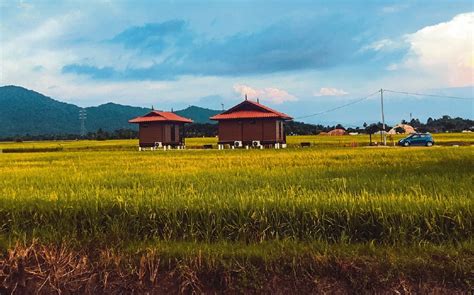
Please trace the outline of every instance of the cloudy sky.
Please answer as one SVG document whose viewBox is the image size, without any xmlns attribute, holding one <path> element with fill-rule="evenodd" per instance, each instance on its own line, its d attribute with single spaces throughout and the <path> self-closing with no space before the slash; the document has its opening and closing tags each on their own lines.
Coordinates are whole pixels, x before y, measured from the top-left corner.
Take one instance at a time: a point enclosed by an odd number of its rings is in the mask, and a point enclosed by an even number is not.
<svg viewBox="0 0 474 295">
<path fill-rule="evenodd" d="M 474 9 L 472 1 L 192 1 L 28 1 L 0 0 L 0 85 L 20 85 L 60 100 L 84 106 L 96 105 L 110 101 L 123 104 L 177 109 L 193 104 L 220 110 L 222 104 L 228 107 L 242 99 L 245 94 L 297 117 L 319 112 L 356 100 L 381 88 L 413 92 L 436 93 L 473 98 L 474 42 Z M 473 118 L 473 101 L 423 98 L 387 93 L 387 118 L 395 122 L 407 118 L 409 112 L 421 118 L 446 114 Z M 366 101 L 326 114 L 305 118 L 307 122 L 320 123 L 328 122 L 355 123 L 379 120 L 379 102 L 375 95 Z"/>
</svg>

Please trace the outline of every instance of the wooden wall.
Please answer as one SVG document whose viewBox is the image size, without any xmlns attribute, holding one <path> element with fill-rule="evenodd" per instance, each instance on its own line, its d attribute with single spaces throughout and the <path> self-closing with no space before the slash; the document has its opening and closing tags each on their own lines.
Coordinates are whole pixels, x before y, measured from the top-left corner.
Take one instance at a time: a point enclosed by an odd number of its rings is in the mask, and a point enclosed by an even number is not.
<svg viewBox="0 0 474 295">
<path fill-rule="evenodd" d="M 254 120 L 248 119 L 244 119 L 240 120 L 225 120 L 219 121 L 219 143 L 232 143 L 236 141 L 250 142 L 255 140 L 260 141 L 263 143 L 284 143 L 285 141 L 283 122 L 282 120 L 270 119 L 258 119 Z"/>
<path fill-rule="evenodd" d="M 165 145 L 175 145 L 181 143 L 181 137 L 180 139 L 182 124 L 172 123 L 150 122 L 152 123 L 140 123 L 139 130 L 139 145 L 143 147 L 153 146 L 155 142 L 161 142 Z M 172 132 L 174 130 L 174 137 L 173 139 Z"/>
</svg>

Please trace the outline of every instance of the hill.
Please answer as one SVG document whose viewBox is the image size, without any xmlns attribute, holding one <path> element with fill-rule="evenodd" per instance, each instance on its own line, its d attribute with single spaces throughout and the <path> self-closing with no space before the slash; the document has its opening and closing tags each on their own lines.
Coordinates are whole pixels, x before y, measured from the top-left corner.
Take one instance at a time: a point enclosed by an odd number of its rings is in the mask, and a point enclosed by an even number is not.
<svg viewBox="0 0 474 295">
<path fill-rule="evenodd" d="M 40 93 L 17 86 L 4 86 L 0 88 L 0 127 L 0 138 L 16 136 L 35 135 L 53 135 L 76 134 L 80 133 L 79 107 L 73 104 L 61 102 L 46 96 Z M 129 124 L 128 120 L 134 117 L 144 114 L 150 110 L 146 108 L 122 105 L 113 103 L 108 103 L 97 106 L 85 108 L 87 115 L 85 125 L 87 132 L 94 132 L 100 129 L 107 131 L 113 131 L 119 129 L 137 129 L 137 125 Z M 177 114 L 191 119 L 198 123 L 209 123 L 208 118 L 220 112 L 221 111 L 212 110 L 195 106 L 191 106 L 182 110 L 176 111 Z"/>
<path fill-rule="evenodd" d="M 188 108 L 174 112 L 179 115 L 187 118 L 191 118 L 195 123 L 215 123 L 215 121 L 208 120 L 210 116 L 211 117 L 221 112 L 222 111 L 208 109 L 195 106 L 189 106 Z"/>
</svg>

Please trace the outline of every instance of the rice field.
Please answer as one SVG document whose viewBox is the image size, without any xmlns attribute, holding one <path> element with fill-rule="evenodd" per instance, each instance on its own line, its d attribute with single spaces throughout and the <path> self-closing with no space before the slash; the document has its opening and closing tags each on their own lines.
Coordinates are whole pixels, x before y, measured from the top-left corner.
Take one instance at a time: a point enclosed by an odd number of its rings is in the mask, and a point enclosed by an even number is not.
<svg viewBox="0 0 474 295">
<path fill-rule="evenodd" d="M 441 291 L 464 291 L 474 287 L 474 170 L 473 136 L 468 134 L 444 134 L 434 139 L 446 145 L 430 148 L 366 148 L 367 136 L 324 137 L 320 136 L 288 137 L 289 148 L 285 150 L 204 150 L 198 149 L 146 152 L 136 152 L 137 140 L 6 143 L 0 143 L 0 149 L 63 146 L 59 152 L 0 153 L 0 247 L 5 255 L 0 264 L 0 281 L 12 279 L 4 270 L 16 261 L 12 251 L 25 262 L 59 248 L 75 253 L 71 258 L 83 256 L 96 263 L 95 270 L 102 279 L 96 290 L 108 291 L 103 282 L 105 273 L 128 273 L 125 280 L 141 281 L 136 269 L 144 266 L 147 280 L 160 281 L 149 277 L 152 264 L 173 274 L 171 282 L 180 282 L 168 290 L 183 292 L 210 292 L 215 288 L 236 292 L 292 290 L 298 286 L 309 292 L 340 286 L 342 291 L 358 290 L 364 292 L 408 290 L 421 292 L 435 286 Z M 188 147 L 216 142 L 212 137 L 187 140 Z M 267 274 L 280 278 L 275 289 L 262 283 L 271 279 Z M 155 289 L 148 284 L 135 286 L 132 293 Z M 298 148 L 299 142 L 312 142 L 312 148 Z M 220 278 L 219 282 L 207 280 L 210 276 Z M 402 288 L 401 281 L 412 282 Z M 383 282 L 387 282 L 388 289 L 382 289 Z M 221 283 L 231 277 L 231 283 Z M 452 147 L 460 143 L 466 146 Z"/>
<path fill-rule="evenodd" d="M 131 139 L 129 140 L 109 140 L 103 141 L 83 140 L 63 141 L 65 140 L 51 141 L 43 141 L 9 142 L 0 142 L 0 150 L 17 149 L 60 149 L 66 151 L 105 151 L 118 150 L 137 151 L 137 140 Z M 365 134 L 350 136 L 332 136 L 316 135 L 294 136 L 287 136 L 287 142 L 289 147 L 299 147 L 301 142 L 308 142 L 314 147 L 360 147 L 369 145 L 369 136 Z M 437 145 L 445 146 L 460 145 L 474 145 L 474 134 L 470 133 L 441 133 L 433 135 Z M 185 143 L 189 149 L 201 148 L 205 145 L 212 145 L 217 148 L 217 137 L 204 137 L 202 138 L 186 138 Z M 394 146 L 398 140 L 404 137 L 404 135 L 394 135 L 391 137 L 387 136 L 387 142 L 389 146 Z M 382 141 L 380 135 L 372 135 L 372 142 L 380 144 Z"/>
</svg>

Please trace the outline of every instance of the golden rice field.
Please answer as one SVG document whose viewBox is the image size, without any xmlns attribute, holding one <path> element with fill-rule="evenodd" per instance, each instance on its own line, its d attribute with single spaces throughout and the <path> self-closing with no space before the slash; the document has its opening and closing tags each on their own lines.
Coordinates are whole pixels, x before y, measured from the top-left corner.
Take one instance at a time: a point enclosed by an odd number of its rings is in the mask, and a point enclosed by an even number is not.
<svg viewBox="0 0 474 295">
<path fill-rule="evenodd" d="M 262 292 L 266 293 L 369 292 L 421 292 L 436 290 L 442 293 L 465 292 L 474 287 L 474 146 L 474 136 L 467 134 L 444 134 L 433 136 L 440 145 L 430 148 L 367 147 L 368 136 L 288 136 L 289 148 L 284 150 L 204 150 L 190 148 L 215 143 L 215 138 L 187 139 L 188 150 L 137 152 L 137 140 L 0 143 L 0 149 L 62 148 L 56 152 L 0 153 L 0 247 L 4 257 L 0 261 L 0 277 L 4 290 L 11 291 L 14 285 L 30 291 L 43 285 L 45 293 L 57 289 L 65 291 L 127 293 L 157 292 L 210 293 L 223 291 L 231 293 Z M 22 272 L 19 263 L 28 265 L 30 272 L 23 270 L 24 285 L 15 280 Z M 312 148 L 299 148 L 299 142 L 312 142 Z M 56 279 L 51 279 L 49 268 L 55 269 Z"/>
<path fill-rule="evenodd" d="M 59 141 L 23 142 L 19 143 L 15 142 L 0 142 L 0 150 L 13 148 L 18 149 L 43 148 L 60 148 L 64 150 L 75 151 L 94 150 L 92 151 L 105 150 L 137 150 L 137 140 L 118 140 L 96 141 L 89 140 L 67 141 L 57 140 Z M 364 134 L 352 136 L 326 136 L 322 135 L 290 136 L 287 137 L 287 142 L 290 147 L 298 146 L 302 142 L 310 142 L 313 147 L 342 147 L 365 146 L 369 146 L 369 136 Z M 470 133 L 443 133 L 433 135 L 437 145 L 474 145 L 474 134 Z M 207 137 L 201 138 L 187 138 L 185 142 L 188 148 L 201 148 L 204 144 L 211 144 L 217 149 L 217 138 Z M 389 146 L 393 146 L 398 140 L 404 137 L 404 135 L 395 135 L 386 138 Z M 372 141 L 378 143 L 382 142 L 380 135 L 372 135 Z"/>
</svg>

